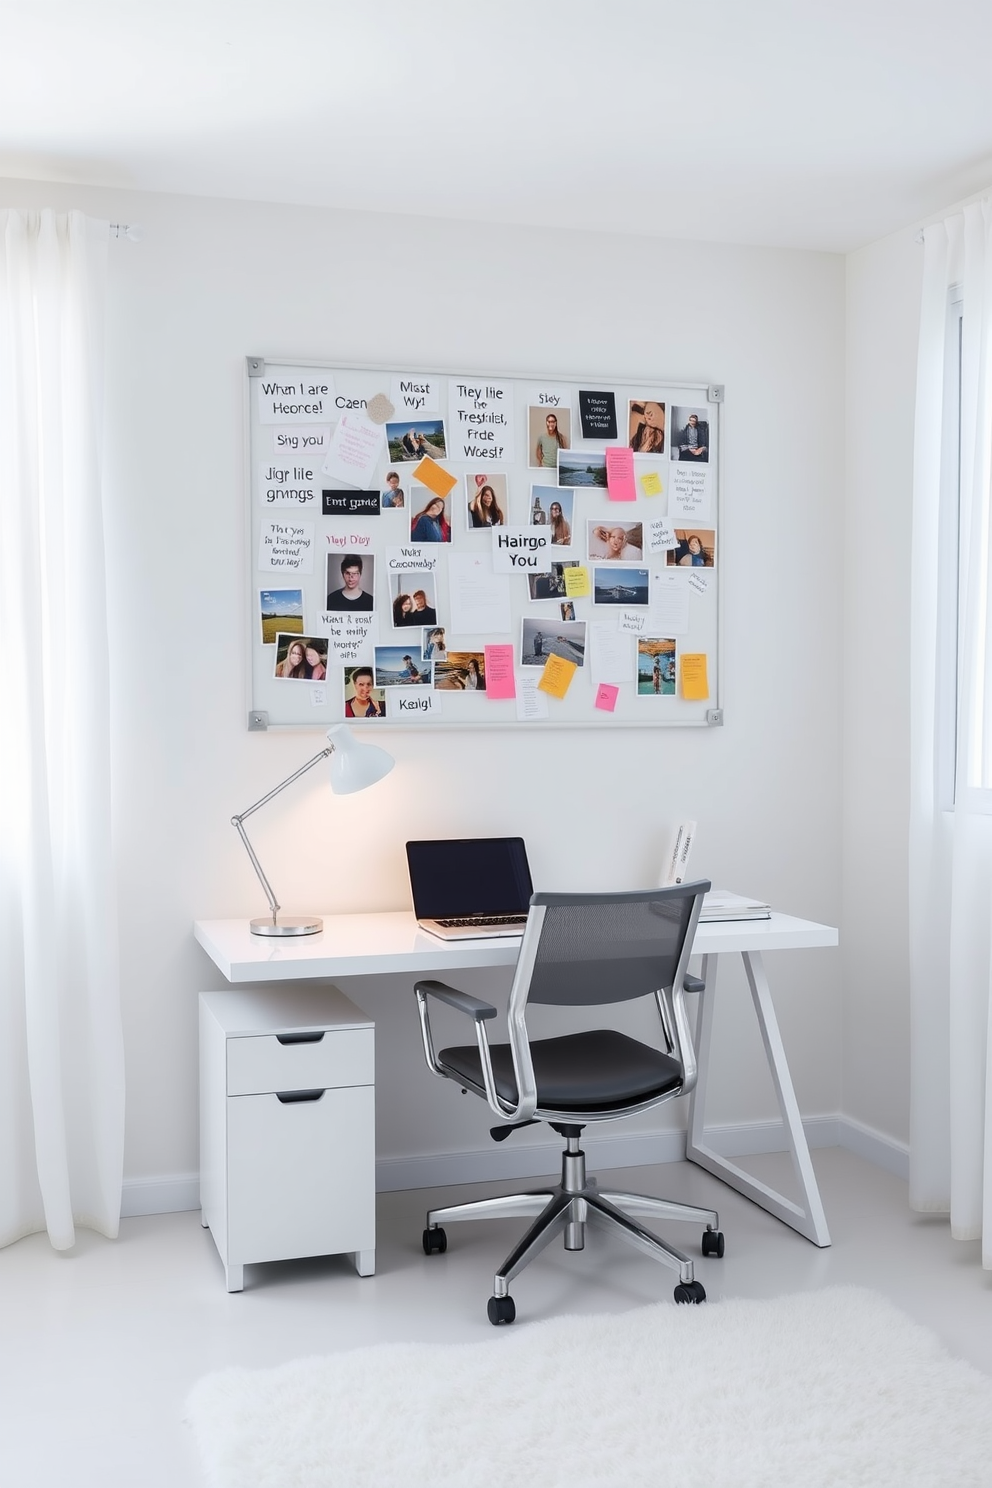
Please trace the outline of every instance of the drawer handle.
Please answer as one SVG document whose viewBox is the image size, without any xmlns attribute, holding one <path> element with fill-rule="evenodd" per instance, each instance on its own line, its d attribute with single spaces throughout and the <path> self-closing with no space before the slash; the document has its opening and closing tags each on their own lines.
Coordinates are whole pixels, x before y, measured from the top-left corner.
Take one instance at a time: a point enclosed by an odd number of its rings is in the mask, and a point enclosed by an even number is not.
<svg viewBox="0 0 992 1488">
<path fill-rule="evenodd" d="M 276 1035 L 278 1042 L 283 1045 L 318 1043 L 323 1039 L 325 1030 L 312 1032 L 293 1032 Z"/>
<path fill-rule="evenodd" d="M 282 1103 L 312 1102 L 321 1099 L 324 1093 L 324 1089 L 311 1089 L 307 1090 L 298 1090 L 282 1092 L 276 1092 L 277 1099 Z"/>
</svg>

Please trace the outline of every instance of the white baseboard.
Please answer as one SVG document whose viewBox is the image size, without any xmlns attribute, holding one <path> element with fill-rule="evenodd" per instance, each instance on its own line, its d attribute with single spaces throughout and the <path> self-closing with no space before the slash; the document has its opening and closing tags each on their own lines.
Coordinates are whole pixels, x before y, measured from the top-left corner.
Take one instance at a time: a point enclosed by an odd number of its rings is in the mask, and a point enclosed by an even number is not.
<svg viewBox="0 0 992 1488">
<path fill-rule="evenodd" d="M 153 1179 L 125 1179 L 123 1184 L 121 1214 L 122 1218 L 194 1210 L 200 1208 L 198 1172 Z"/>
<path fill-rule="evenodd" d="M 839 1118 L 842 1131 L 838 1145 L 870 1162 L 876 1166 L 909 1183 L 909 1144 L 897 1140 L 849 1117 Z"/>
<path fill-rule="evenodd" d="M 376 1166 L 376 1188 L 381 1192 L 453 1186 L 466 1183 L 556 1175 L 560 1171 L 561 1143 L 516 1144 L 513 1138 L 486 1149 L 378 1160 Z M 838 1146 L 907 1181 L 910 1163 L 907 1145 L 839 1113 L 804 1118 L 804 1128 L 810 1149 Z M 685 1153 L 685 1131 L 675 1130 L 658 1133 L 638 1133 L 583 1137 L 583 1145 L 591 1168 L 598 1170 L 659 1164 L 681 1160 Z M 122 1218 L 199 1209 L 199 1176 L 194 1173 L 151 1179 L 126 1179 L 123 1186 Z M 707 1143 L 725 1157 L 740 1157 L 785 1150 L 781 1122 L 733 1123 L 706 1129 Z"/>
</svg>

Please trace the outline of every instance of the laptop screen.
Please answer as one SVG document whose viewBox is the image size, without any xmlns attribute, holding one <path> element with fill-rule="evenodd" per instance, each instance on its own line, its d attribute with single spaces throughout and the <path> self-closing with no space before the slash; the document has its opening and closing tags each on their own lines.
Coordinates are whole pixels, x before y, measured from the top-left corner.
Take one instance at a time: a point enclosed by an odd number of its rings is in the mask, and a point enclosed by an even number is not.
<svg viewBox="0 0 992 1488">
<path fill-rule="evenodd" d="M 447 839 L 407 842 L 406 847 L 415 914 L 418 919 L 434 919 L 475 915 L 526 914 L 533 889 L 523 838 Z"/>
</svg>

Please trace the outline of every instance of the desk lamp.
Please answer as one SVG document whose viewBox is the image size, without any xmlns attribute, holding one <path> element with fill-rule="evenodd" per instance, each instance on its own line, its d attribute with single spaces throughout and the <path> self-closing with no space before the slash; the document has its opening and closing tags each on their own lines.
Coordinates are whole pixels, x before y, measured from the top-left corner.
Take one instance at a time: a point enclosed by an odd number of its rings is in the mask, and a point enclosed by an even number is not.
<svg viewBox="0 0 992 1488">
<path fill-rule="evenodd" d="M 250 928 L 252 934 L 271 937 L 303 936 L 323 931 L 323 921 L 318 917 L 278 917 L 280 907 L 244 828 L 245 820 L 322 760 L 331 756 L 330 783 L 332 791 L 337 794 L 356 793 L 374 784 L 390 772 L 394 764 L 393 757 L 380 747 L 358 743 L 344 724 L 336 724 L 327 731 L 328 745 L 263 797 L 231 820 L 238 832 L 268 899 L 271 913 L 269 917 L 251 919 Z"/>
</svg>

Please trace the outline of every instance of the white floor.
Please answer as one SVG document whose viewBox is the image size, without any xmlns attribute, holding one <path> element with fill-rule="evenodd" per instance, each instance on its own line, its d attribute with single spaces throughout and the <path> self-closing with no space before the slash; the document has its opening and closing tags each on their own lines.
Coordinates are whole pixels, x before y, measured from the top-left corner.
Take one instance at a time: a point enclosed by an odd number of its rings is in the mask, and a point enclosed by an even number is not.
<svg viewBox="0 0 992 1488">
<path fill-rule="evenodd" d="M 229 1297 L 211 1238 L 194 1212 L 126 1220 L 116 1243 L 83 1232 L 73 1254 L 58 1255 L 40 1235 L 0 1251 L 0 1483 L 9 1488 L 194 1488 L 201 1482 L 181 1410 L 188 1391 L 200 1374 L 233 1364 L 259 1368 L 303 1356 L 393 1340 L 460 1341 L 500 1337 L 485 1318 L 493 1271 L 521 1231 L 519 1219 L 449 1227 L 448 1253 L 426 1259 L 420 1247 L 426 1205 L 498 1190 L 490 1186 L 381 1195 L 376 1277 L 360 1280 L 343 1257 L 247 1268 L 245 1292 Z M 992 1374 L 992 1274 L 980 1268 L 978 1245 L 953 1243 L 944 1220 L 910 1215 L 904 1183 L 837 1148 L 813 1153 L 834 1244 L 821 1251 L 705 1173 L 684 1163 L 614 1172 L 610 1180 L 629 1188 L 716 1206 L 727 1238 L 725 1259 L 697 1260 L 696 1273 L 711 1296 L 765 1296 L 850 1282 L 875 1288 L 940 1335 L 950 1350 Z M 513 1284 L 518 1330 L 532 1320 L 570 1312 L 617 1312 L 671 1297 L 676 1275 L 617 1242 L 591 1232 L 585 1252 L 567 1255 L 557 1241 Z M 772 1156 L 748 1162 L 755 1174 L 784 1184 L 787 1159 Z M 699 1254 L 696 1228 L 669 1226 L 665 1233 L 694 1256 Z"/>
</svg>

